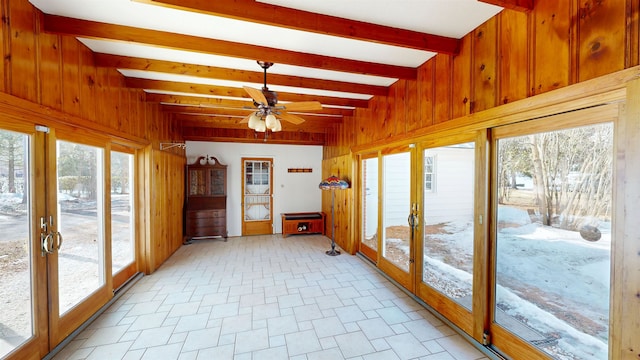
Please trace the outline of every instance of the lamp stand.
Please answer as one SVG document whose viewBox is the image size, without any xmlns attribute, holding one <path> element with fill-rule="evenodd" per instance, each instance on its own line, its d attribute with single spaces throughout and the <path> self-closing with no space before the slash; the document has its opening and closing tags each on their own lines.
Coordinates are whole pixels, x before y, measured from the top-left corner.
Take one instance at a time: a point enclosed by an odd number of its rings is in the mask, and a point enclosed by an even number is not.
<svg viewBox="0 0 640 360">
<path fill-rule="evenodd" d="M 335 190 L 331 189 L 332 198 L 331 207 L 331 214 L 332 212 L 331 221 L 332 236 L 331 239 L 331 250 L 327 251 L 326 252 L 327 255 L 331 256 L 335 256 L 340 255 L 340 251 L 334 249 L 336 245 L 335 240 L 335 231 L 334 220 L 335 216 L 334 209 L 334 204 Z"/>
</svg>

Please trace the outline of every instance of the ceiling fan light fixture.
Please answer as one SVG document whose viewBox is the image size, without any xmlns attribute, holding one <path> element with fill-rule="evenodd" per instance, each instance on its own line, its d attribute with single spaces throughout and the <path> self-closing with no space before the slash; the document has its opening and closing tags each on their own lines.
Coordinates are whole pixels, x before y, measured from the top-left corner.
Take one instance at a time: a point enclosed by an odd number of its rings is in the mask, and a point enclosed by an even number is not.
<svg viewBox="0 0 640 360">
<path fill-rule="evenodd" d="M 259 121 L 256 126 L 255 131 L 258 132 L 265 132 L 267 127 L 266 126 L 265 121 L 259 120 Z"/>
<path fill-rule="evenodd" d="M 279 119 L 276 119 L 276 124 L 274 128 L 271 130 L 274 132 L 278 132 L 282 130 L 282 125 Z"/>
<path fill-rule="evenodd" d="M 276 117 L 272 114 L 268 114 L 265 118 L 265 124 L 267 129 L 273 130 L 276 126 L 276 121 L 277 121 Z"/>
<path fill-rule="evenodd" d="M 249 117 L 248 126 L 251 129 L 256 129 L 260 121 L 261 121 L 259 116 L 255 113 L 254 113 Z"/>
</svg>

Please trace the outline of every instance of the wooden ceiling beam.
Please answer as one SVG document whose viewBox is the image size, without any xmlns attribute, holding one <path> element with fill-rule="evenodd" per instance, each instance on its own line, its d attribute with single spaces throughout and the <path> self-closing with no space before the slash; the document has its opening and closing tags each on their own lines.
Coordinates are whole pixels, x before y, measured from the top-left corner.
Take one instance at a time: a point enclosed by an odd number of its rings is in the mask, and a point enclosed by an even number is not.
<svg viewBox="0 0 640 360">
<path fill-rule="evenodd" d="M 230 87 L 216 86 L 192 83 L 182 83 L 167 81 L 136 78 L 125 78 L 125 83 L 127 87 L 133 88 L 168 91 L 174 92 L 202 94 L 213 96 L 220 96 L 241 98 L 249 96 L 243 89 Z M 313 95 L 297 94 L 278 92 L 278 99 L 282 101 L 298 102 L 299 101 L 318 101 L 326 105 L 348 106 L 352 107 L 365 108 L 368 106 L 368 100 L 352 99 Z"/>
<path fill-rule="evenodd" d="M 534 4 L 534 0 L 478 0 L 481 2 L 487 3 L 509 9 L 524 12 L 528 12 L 533 10 Z"/>
<path fill-rule="evenodd" d="M 98 22 L 45 14 L 44 19 L 44 30 L 50 33 L 89 38 L 113 40 L 140 43 L 167 48 L 193 51 L 201 53 L 212 54 L 307 67 L 392 78 L 413 79 L 417 77 L 417 68 L 376 63 L 333 57 L 240 43 L 140 28 Z"/>
<path fill-rule="evenodd" d="M 224 115 L 242 117 L 246 117 L 256 110 L 254 109 L 239 109 L 221 108 L 202 106 L 194 106 L 174 105 L 162 104 L 161 107 L 162 111 L 170 113 L 187 113 L 208 115 L 206 114 L 215 115 Z M 343 117 L 342 115 L 335 115 L 323 113 L 288 112 L 308 120 L 321 120 L 329 122 L 336 121 L 341 121 Z"/>
<path fill-rule="evenodd" d="M 234 109 L 240 109 L 246 107 L 254 108 L 253 101 L 244 101 L 240 100 L 216 98 L 192 96 L 173 95 L 152 93 L 146 93 L 146 101 L 187 106 L 197 106 L 204 105 L 211 108 Z M 328 107 L 324 107 L 321 111 L 317 112 L 318 116 L 323 114 L 332 115 L 348 116 L 350 117 L 354 115 L 354 110 L 352 109 Z"/>
<path fill-rule="evenodd" d="M 97 65 L 104 67 L 111 67 L 121 69 L 141 70 L 184 75 L 213 79 L 236 81 L 262 84 L 264 80 L 264 75 L 262 71 L 256 72 L 209 66 L 133 57 L 96 53 L 94 57 Z M 267 77 L 268 85 L 276 85 L 305 88 L 310 88 L 331 91 L 388 96 L 388 87 L 382 86 L 336 81 L 311 78 L 269 73 Z"/>
<path fill-rule="evenodd" d="M 238 143 L 259 143 L 282 144 L 307 145 L 325 145 L 326 137 L 325 133 L 289 132 L 282 131 L 275 133 L 268 133 L 265 139 L 265 133 L 257 133 L 250 129 L 237 129 L 190 127 L 183 127 L 182 130 L 183 139 L 187 141 L 235 142 Z"/>
<path fill-rule="evenodd" d="M 173 114 L 173 120 L 179 122 L 182 127 L 190 127 L 195 128 L 199 127 L 204 128 L 216 128 L 239 129 L 248 129 L 247 123 L 239 123 L 243 119 L 239 118 L 222 116 L 212 116 L 189 114 Z M 285 121 L 281 121 L 283 131 L 294 132 L 326 133 L 325 132 L 327 128 L 333 126 L 334 123 L 324 123 L 321 121 L 305 121 L 303 124 L 297 125 L 292 124 Z"/>
<path fill-rule="evenodd" d="M 251 0 L 138 0 L 142 2 L 163 6 L 239 20 L 252 22 L 327 35 L 378 43 L 426 51 L 455 55 L 459 53 L 460 40 L 453 38 L 369 23 L 269 4 Z"/>
</svg>

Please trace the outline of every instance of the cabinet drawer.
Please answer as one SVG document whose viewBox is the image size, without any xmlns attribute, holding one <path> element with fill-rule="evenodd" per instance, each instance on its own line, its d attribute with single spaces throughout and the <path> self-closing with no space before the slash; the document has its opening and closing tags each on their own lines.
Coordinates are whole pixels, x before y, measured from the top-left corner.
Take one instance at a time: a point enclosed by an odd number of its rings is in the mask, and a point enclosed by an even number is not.
<svg viewBox="0 0 640 360">
<path fill-rule="evenodd" d="M 189 219 L 206 218 L 221 218 L 225 216 L 226 210 L 221 210 L 217 209 L 219 210 L 208 210 L 188 211 L 187 214 L 187 218 Z"/>
<path fill-rule="evenodd" d="M 219 217 L 217 218 L 196 218 L 188 219 L 187 222 L 187 226 L 191 228 L 192 227 L 198 227 L 217 226 L 221 226 L 225 225 L 225 218 L 223 217 Z"/>
<path fill-rule="evenodd" d="M 196 237 L 201 236 L 217 236 L 215 235 L 225 236 L 226 234 L 226 227 L 224 226 L 201 226 L 203 227 L 193 228 L 189 233 L 189 235 L 192 236 Z"/>
</svg>

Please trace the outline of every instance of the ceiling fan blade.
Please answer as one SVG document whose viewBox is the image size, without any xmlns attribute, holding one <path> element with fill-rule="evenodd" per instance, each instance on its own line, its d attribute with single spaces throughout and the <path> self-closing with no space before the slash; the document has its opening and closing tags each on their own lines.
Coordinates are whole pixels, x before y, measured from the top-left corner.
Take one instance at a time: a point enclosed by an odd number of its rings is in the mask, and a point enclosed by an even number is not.
<svg viewBox="0 0 640 360">
<path fill-rule="evenodd" d="M 268 105 L 268 102 L 262 91 L 261 91 L 257 89 L 245 86 L 243 86 L 244 90 L 248 93 L 253 100 L 259 104 Z"/>
<path fill-rule="evenodd" d="M 283 106 L 285 111 L 312 111 L 316 110 L 317 111 L 322 110 L 322 106 L 320 102 L 316 101 L 307 101 L 303 102 L 295 102 L 283 104 L 279 104 L 279 106 Z"/>
<path fill-rule="evenodd" d="M 239 123 L 242 124 L 247 123 L 249 122 L 249 118 L 255 113 L 252 113 L 248 115 L 242 119 Z"/>
<path fill-rule="evenodd" d="M 289 122 L 296 125 L 303 123 L 305 120 L 299 116 L 290 114 L 283 111 L 277 116 L 281 119 Z"/>
</svg>

